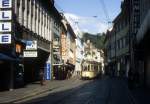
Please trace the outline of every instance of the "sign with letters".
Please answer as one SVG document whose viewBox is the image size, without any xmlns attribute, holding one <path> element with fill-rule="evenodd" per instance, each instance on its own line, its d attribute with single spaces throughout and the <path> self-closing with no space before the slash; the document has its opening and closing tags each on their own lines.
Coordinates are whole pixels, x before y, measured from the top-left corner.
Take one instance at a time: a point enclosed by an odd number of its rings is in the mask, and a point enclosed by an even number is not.
<svg viewBox="0 0 150 104">
<path fill-rule="evenodd" d="M 12 17 L 12 0 L 0 0 L 0 44 L 11 44 L 11 39 L 12 25 L 12 21 L 11 23 Z"/>
<path fill-rule="evenodd" d="M 46 63 L 45 68 L 44 74 L 45 78 L 45 80 L 51 80 L 51 70 L 50 63 Z"/>
<path fill-rule="evenodd" d="M 11 42 L 11 34 L 0 34 L 0 44 L 10 44 Z"/>
<path fill-rule="evenodd" d="M 5 8 L 12 8 L 12 0 L 0 0 L 0 9 Z"/>
<path fill-rule="evenodd" d="M 11 20 L 12 18 L 12 12 L 9 10 L 5 10 L 7 11 L 0 11 L 0 19 L 1 21 L 6 20 Z"/>
<path fill-rule="evenodd" d="M 0 32 L 11 32 L 11 22 L 0 22 Z"/>
<path fill-rule="evenodd" d="M 37 41 L 35 40 L 31 41 L 26 41 L 26 49 L 24 51 L 24 57 L 29 57 L 27 58 L 31 57 L 34 58 L 32 57 L 37 57 L 38 56 L 37 49 Z"/>
<path fill-rule="evenodd" d="M 31 41 L 27 41 L 26 44 L 26 50 L 37 50 L 37 41 L 35 40 Z"/>
<path fill-rule="evenodd" d="M 37 51 L 32 51 L 24 50 L 23 55 L 25 57 L 29 57 L 27 58 L 32 57 L 37 57 Z"/>
</svg>

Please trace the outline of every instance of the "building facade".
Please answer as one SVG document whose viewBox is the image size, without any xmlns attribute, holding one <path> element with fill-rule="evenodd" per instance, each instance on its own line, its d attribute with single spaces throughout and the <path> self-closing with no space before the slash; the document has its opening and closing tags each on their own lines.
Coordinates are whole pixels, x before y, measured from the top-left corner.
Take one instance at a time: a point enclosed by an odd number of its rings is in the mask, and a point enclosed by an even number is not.
<svg viewBox="0 0 150 104">
<path fill-rule="evenodd" d="M 98 68 L 100 73 L 103 74 L 104 74 L 105 70 L 104 72 L 104 54 L 103 50 L 99 49 L 98 49 L 94 46 L 95 45 L 91 43 L 90 40 L 86 40 L 88 41 L 84 43 L 84 54 L 83 52 L 84 57 L 82 63 L 82 67 L 84 62 L 84 61 L 97 62 L 99 66 L 99 68 Z"/>
<path fill-rule="evenodd" d="M 149 71 L 150 65 L 149 67 L 150 61 L 149 62 L 150 58 L 150 53 L 149 55 L 150 50 L 149 46 L 148 46 L 150 38 L 149 36 L 150 32 L 150 4 L 149 0 L 139 0 L 139 19 L 138 24 L 139 22 L 139 27 L 137 31 L 135 39 L 136 39 L 136 47 L 135 49 L 136 53 L 135 57 L 136 63 L 135 61 L 135 66 L 137 66 L 136 68 L 139 74 L 139 81 L 141 84 L 145 84 L 146 86 L 150 87 L 150 69 Z"/>
<path fill-rule="evenodd" d="M 128 74 L 126 73 L 128 73 L 130 65 L 129 52 L 129 21 L 130 17 L 128 16 L 130 16 L 128 11 L 130 11 L 130 2 L 128 0 L 124 0 L 124 2 L 122 2 L 121 7 L 121 12 L 115 19 L 113 23 L 114 23 L 115 40 L 115 45 L 112 46 L 112 49 L 115 49 L 115 53 L 116 67 L 117 71 L 116 71 L 118 76 L 126 76 L 127 78 Z"/>
<path fill-rule="evenodd" d="M 129 35 L 130 13 L 130 1 L 128 0 L 123 0 L 121 4 L 121 11 L 119 15 L 114 19 L 113 24 L 113 29 L 111 31 L 107 31 L 106 42 L 106 46 L 105 46 L 107 50 L 107 63 L 109 67 L 108 70 L 111 75 L 119 76 L 123 76 L 128 77 L 128 73 L 130 66 L 130 58 L 129 53 L 130 55 L 129 39 Z"/>
<path fill-rule="evenodd" d="M 105 43 L 105 47 L 104 52 L 105 50 L 104 54 L 105 52 L 105 74 L 116 75 L 117 72 L 116 67 L 116 59 L 115 61 L 116 57 L 116 37 L 114 29 L 109 31 L 107 31 L 104 43 Z"/>
<path fill-rule="evenodd" d="M 80 37 L 77 35 L 76 44 L 76 60 L 75 71 L 75 75 L 76 75 L 80 76 L 82 68 L 81 66 L 84 56 L 83 58 L 84 48 L 83 43 Z"/>
<path fill-rule="evenodd" d="M 23 54 L 24 75 L 24 78 L 26 82 L 28 82 L 38 80 L 40 71 L 42 71 L 44 72 L 46 62 L 48 61 L 50 54 L 51 45 L 52 39 L 52 32 L 53 30 L 51 29 L 53 25 L 52 15 L 54 15 L 54 5 L 53 1 L 48 1 L 43 2 L 40 0 L 13 0 L 14 10 L 15 28 L 15 36 L 18 41 L 24 42 L 27 47 L 28 40 L 29 41 L 37 41 L 37 47 L 36 52 L 37 50 L 37 55 L 36 57 L 32 56 L 27 57 Z M 27 50 L 26 48 L 21 51 L 23 51 Z"/>
<path fill-rule="evenodd" d="M 121 73 L 127 77 L 132 77 L 134 81 L 133 83 L 142 85 L 143 84 L 150 86 L 150 81 L 149 74 L 150 76 L 149 65 L 149 50 L 150 50 L 147 44 L 149 44 L 149 29 L 150 31 L 149 24 L 149 17 L 150 4 L 149 0 L 123 0 L 121 6 L 121 13 L 115 18 L 114 22 L 114 26 L 112 30 L 107 32 L 106 39 L 105 38 L 106 56 L 106 63 L 110 66 L 111 66 L 110 62 L 112 62 L 112 57 L 110 57 L 115 55 L 115 64 L 117 71 L 117 75 L 121 75 Z M 109 69 L 113 70 L 113 66 Z M 110 72 L 116 73 L 116 71 L 112 71 Z"/>
<path fill-rule="evenodd" d="M 118 16 L 114 19 L 113 24 L 113 29 L 107 32 L 106 34 L 106 38 L 105 40 L 107 56 L 107 62 L 106 62 L 108 67 L 106 68 L 108 71 L 108 73 L 114 76 L 117 76 L 128 77 L 128 73 L 131 65 L 130 56 L 130 30 L 129 32 L 130 26 L 130 5 L 131 5 L 129 0 L 123 0 L 121 4 L 121 11 Z"/>
<path fill-rule="evenodd" d="M 61 44 L 62 34 L 71 34 L 70 37 L 70 45 L 69 49 L 72 56 L 68 58 L 70 63 L 73 64 L 75 63 L 75 38 L 70 26 L 68 30 L 65 29 L 65 28 L 61 20 L 62 20 L 62 16 L 57 10 L 54 5 L 54 1 L 52 0 L 47 0 L 43 2 L 42 0 L 6 0 L 6 2 L 1 1 L 0 6 L 0 14 L 2 14 L 0 18 L 0 23 L 1 27 L 0 34 L 5 34 L 3 44 L 1 41 L 0 48 L 0 65 L 2 69 L 2 67 L 6 70 L 1 70 L 0 81 L 0 88 L 13 89 L 16 84 L 21 83 L 17 81 L 21 81 L 22 84 L 39 80 L 39 74 L 41 71 L 45 74 L 47 66 L 48 63 L 51 67 L 51 71 L 49 79 L 53 78 L 53 68 L 54 64 L 58 64 L 62 63 L 62 48 Z M 18 77 L 15 77 L 19 75 L 22 75 Z M 6 22 L 5 24 L 2 22 Z M 9 22 L 11 23 L 6 23 Z"/>
<path fill-rule="evenodd" d="M 58 47 L 60 51 L 56 51 L 56 48 L 53 48 L 54 51 L 55 49 L 55 53 L 54 53 L 53 51 L 53 55 L 57 55 L 55 54 L 56 53 L 59 53 L 59 56 L 62 58 L 57 57 L 57 59 L 61 60 L 57 63 L 55 63 L 53 64 L 54 72 L 54 78 L 60 80 L 64 79 L 69 78 L 71 77 L 74 71 L 75 65 L 76 56 L 75 53 L 76 55 L 75 49 L 76 51 L 76 44 L 75 42 L 76 36 L 72 28 L 66 19 L 63 15 L 62 13 L 61 16 L 62 18 L 60 23 L 61 30 L 59 35 L 59 39 L 57 41 L 57 47 Z M 56 46 L 55 43 L 54 45 Z"/>
</svg>

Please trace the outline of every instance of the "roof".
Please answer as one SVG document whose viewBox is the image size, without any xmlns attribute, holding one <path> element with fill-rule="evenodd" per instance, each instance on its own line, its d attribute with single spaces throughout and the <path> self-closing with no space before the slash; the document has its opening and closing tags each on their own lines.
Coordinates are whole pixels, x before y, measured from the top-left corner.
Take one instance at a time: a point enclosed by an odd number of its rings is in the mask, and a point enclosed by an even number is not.
<svg viewBox="0 0 150 104">
<path fill-rule="evenodd" d="M 74 38 L 77 38 L 75 33 L 74 32 L 74 31 L 69 23 L 67 24 L 68 30 Z"/>
</svg>

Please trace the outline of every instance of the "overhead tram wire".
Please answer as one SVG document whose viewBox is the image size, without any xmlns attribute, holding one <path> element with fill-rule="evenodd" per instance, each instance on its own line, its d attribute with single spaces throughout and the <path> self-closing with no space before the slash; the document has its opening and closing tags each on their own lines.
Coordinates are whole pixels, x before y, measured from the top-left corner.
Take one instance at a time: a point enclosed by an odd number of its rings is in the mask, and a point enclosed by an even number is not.
<svg viewBox="0 0 150 104">
<path fill-rule="evenodd" d="M 79 22 L 78 21 L 74 19 L 69 16 L 69 18 L 73 24 L 73 26 L 74 24 L 76 29 L 77 29 L 79 35 L 81 33 L 81 29 L 79 25 Z M 56 7 L 59 11 L 59 12 L 64 14 L 65 12 L 55 1 L 55 5 Z"/>
<path fill-rule="evenodd" d="M 98 0 L 100 3 L 102 7 L 104 14 L 105 14 L 108 25 L 108 28 L 110 28 L 109 25 L 111 23 L 109 15 L 104 1 L 102 0 Z"/>
</svg>

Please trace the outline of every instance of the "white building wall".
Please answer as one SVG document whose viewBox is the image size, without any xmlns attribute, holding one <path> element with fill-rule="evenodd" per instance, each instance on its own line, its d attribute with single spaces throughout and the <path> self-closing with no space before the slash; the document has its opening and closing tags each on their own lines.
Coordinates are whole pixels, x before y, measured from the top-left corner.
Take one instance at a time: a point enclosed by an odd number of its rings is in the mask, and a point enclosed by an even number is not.
<svg viewBox="0 0 150 104">
<path fill-rule="evenodd" d="M 24 24 L 25 28 L 28 28 L 28 24 L 27 20 L 28 22 L 27 15 L 27 0 L 23 1 L 25 2 L 24 15 L 23 19 L 24 17 Z"/>
<path fill-rule="evenodd" d="M 83 51 L 83 46 L 80 39 L 78 37 L 76 40 L 76 47 L 77 45 L 76 52 L 76 60 L 75 71 L 81 71 L 82 69 L 81 65 L 83 58 L 83 54 L 80 53 Z"/>
<path fill-rule="evenodd" d="M 35 18 L 36 20 L 35 15 L 35 0 L 32 0 L 32 6 L 33 10 L 31 11 L 33 11 L 32 16 L 33 14 L 32 19 L 32 30 L 35 34 L 35 26 L 36 28 L 35 24 L 36 26 Z"/>
<path fill-rule="evenodd" d="M 51 17 L 49 13 L 48 15 L 48 11 L 43 7 L 39 1 L 33 0 L 13 0 L 14 12 L 16 14 L 19 24 L 24 26 L 24 27 L 28 29 L 34 33 L 37 33 L 35 34 L 39 35 L 45 39 L 51 41 L 51 29 L 52 29 L 50 25 L 52 24 L 51 21 Z"/>
</svg>

